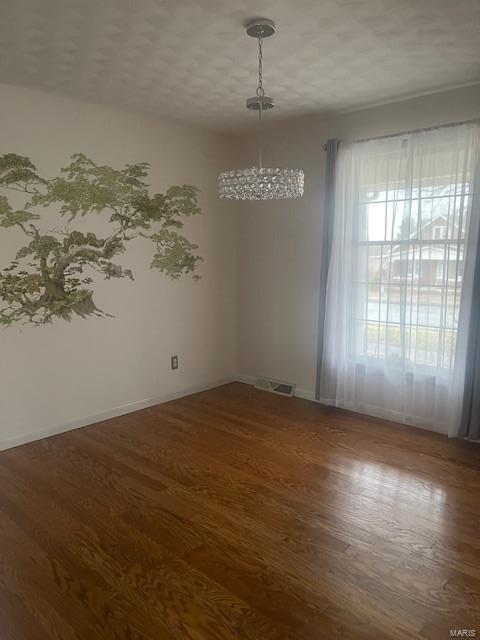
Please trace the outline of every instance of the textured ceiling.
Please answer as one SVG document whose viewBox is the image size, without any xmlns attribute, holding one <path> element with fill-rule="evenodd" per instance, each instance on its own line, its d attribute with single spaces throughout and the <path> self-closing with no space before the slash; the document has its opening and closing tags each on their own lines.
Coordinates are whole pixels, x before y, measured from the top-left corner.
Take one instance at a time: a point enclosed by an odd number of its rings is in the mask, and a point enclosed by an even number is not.
<svg viewBox="0 0 480 640">
<path fill-rule="evenodd" d="M 480 81 L 480 0 L 0 0 L 0 82 L 36 87 L 93 101 L 180 119 L 226 130 L 252 125 L 256 117 L 245 109 L 245 99 L 254 93 L 256 82 L 256 42 L 244 34 L 242 23 L 249 17 L 263 15 L 277 21 L 278 32 L 264 44 L 264 76 L 266 92 L 275 98 L 277 105 L 273 117 L 346 109 L 468 83 Z"/>
</svg>

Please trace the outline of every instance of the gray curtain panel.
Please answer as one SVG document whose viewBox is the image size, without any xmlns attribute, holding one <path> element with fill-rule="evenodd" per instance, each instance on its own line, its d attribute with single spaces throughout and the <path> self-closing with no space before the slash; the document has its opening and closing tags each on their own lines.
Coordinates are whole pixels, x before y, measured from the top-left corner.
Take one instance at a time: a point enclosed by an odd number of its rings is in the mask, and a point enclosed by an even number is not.
<svg viewBox="0 0 480 640">
<path fill-rule="evenodd" d="M 465 387 L 461 426 L 459 436 L 474 440 L 480 439 L 480 233 L 477 242 L 477 248 L 473 287 L 470 323 L 470 329 L 468 339 L 467 359 L 466 364 Z M 480 202 L 477 201 L 473 206 L 480 206 Z"/>
<path fill-rule="evenodd" d="M 325 145 L 326 157 L 325 180 L 324 215 L 322 228 L 320 285 L 317 350 L 316 385 L 315 396 L 318 401 L 320 398 L 321 372 L 322 357 L 323 355 L 325 308 L 327 279 L 332 246 L 335 202 L 335 169 L 337 157 L 339 141 L 336 139 L 329 139 Z"/>
</svg>

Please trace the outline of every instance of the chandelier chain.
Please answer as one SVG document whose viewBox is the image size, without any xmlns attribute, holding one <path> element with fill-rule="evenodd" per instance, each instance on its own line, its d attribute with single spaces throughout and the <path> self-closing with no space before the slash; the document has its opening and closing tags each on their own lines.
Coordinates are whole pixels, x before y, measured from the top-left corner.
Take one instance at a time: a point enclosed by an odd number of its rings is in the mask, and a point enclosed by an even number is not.
<svg viewBox="0 0 480 640">
<path fill-rule="evenodd" d="M 257 88 L 256 93 L 258 97 L 264 97 L 265 93 L 263 87 L 263 53 L 262 49 L 263 37 L 261 34 L 258 38 L 258 84 Z"/>
<path fill-rule="evenodd" d="M 262 116 L 263 104 L 262 100 L 265 94 L 263 87 L 263 52 L 262 48 L 263 40 L 263 33 L 258 38 L 258 85 L 256 90 L 256 94 L 259 99 L 258 122 L 258 165 L 261 170 L 263 163 L 262 138 Z"/>
</svg>

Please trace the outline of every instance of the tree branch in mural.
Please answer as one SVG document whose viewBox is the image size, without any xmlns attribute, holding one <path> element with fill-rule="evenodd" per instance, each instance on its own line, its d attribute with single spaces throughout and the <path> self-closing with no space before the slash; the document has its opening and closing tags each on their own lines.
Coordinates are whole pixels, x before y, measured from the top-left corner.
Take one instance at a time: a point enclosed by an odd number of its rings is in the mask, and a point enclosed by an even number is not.
<svg viewBox="0 0 480 640">
<path fill-rule="evenodd" d="M 97 307 L 93 300 L 91 271 L 97 271 L 106 278 L 133 278 L 132 271 L 115 263 L 113 258 L 125 252 L 129 242 L 141 236 L 154 241 L 156 248 L 151 265 L 173 280 L 191 272 L 196 280 L 195 270 L 202 259 L 194 253 L 198 247 L 179 233 L 183 226 L 182 217 L 201 213 L 197 201 L 198 188 L 186 185 L 170 187 L 165 194 L 157 193 L 150 198 L 146 181 L 149 167 L 147 163 L 131 164 L 120 170 L 98 165 L 81 153 L 73 155 L 71 164 L 61 170 L 61 176 L 48 180 L 40 177 L 29 158 L 10 153 L 0 156 L 0 187 L 20 193 L 26 200 L 20 209 L 13 208 L 6 196 L 0 195 L 0 227 L 20 229 L 28 241 L 18 252 L 9 266 L 0 271 L 0 298 L 6 303 L 0 310 L 0 323 L 7 326 L 19 321 L 36 324 L 50 323 L 55 317 L 69 320 L 74 316 L 107 315 Z M 106 238 L 72 229 L 70 224 L 77 218 L 92 214 L 106 216 L 111 230 Z M 40 217 L 38 209 L 56 205 L 61 216 L 69 219 L 64 230 L 41 233 L 37 222 Z"/>
</svg>

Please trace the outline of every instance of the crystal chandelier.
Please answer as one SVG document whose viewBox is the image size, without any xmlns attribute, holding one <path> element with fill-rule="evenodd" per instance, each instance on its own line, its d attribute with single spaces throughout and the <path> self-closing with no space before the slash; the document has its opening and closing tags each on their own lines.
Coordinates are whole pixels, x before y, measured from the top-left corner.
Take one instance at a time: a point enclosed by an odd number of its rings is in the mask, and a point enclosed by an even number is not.
<svg viewBox="0 0 480 640">
<path fill-rule="evenodd" d="M 304 189 L 304 175 L 303 170 L 283 168 L 272 168 L 264 167 L 262 163 L 262 111 L 274 108 L 274 99 L 266 96 L 263 87 L 263 70 L 262 66 L 263 54 L 262 49 L 263 39 L 272 35 L 275 31 L 275 25 L 273 21 L 264 18 L 251 21 L 246 26 L 247 35 L 258 39 L 258 84 L 255 96 L 247 99 L 246 104 L 247 108 L 258 112 L 258 165 L 250 168 L 227 171 L 220 173 L 218 177 L 218 192 L 220 198 L 248 200 L 259 200 L 302 197 Z"/>
</svg>

